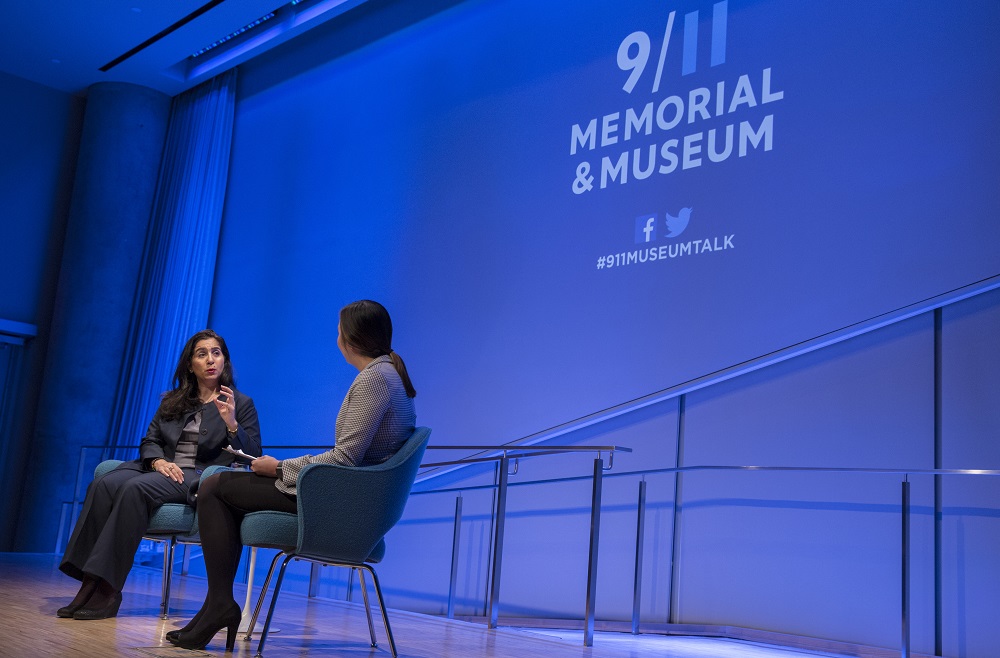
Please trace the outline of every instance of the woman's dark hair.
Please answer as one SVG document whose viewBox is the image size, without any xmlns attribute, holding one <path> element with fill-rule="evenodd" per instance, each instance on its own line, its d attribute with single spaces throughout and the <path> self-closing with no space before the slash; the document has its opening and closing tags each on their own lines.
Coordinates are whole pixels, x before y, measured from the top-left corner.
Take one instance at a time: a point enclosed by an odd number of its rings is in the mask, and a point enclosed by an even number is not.
<svg viewBox="0 0 1000 658">
<path fill-rule="evenodd" d="M 224 359 L 224 364 L 220 379 L 220 384 L 236 389 L 232 364 L 228 348 L 224 339 L 212 330 L 207 329 L 198 332 L 191 337 L 184 346 L 174 373 L 174 389 L 163 394 L 159 412 L 166 420 L 177 419 L 201 406 L 197 379 L 191 370 L 191 363 L 197 343 L 208 338 L 218 340 Z"/>
<path fill-rule="evenodd" d="M 342 308 L 339 315 L 340 331 L 343 340 L 362 356 L 373 358 L 388 355 L 400 377 L 408 396 L 412 398 L 416 396 L 416 392 L 411 382 L 404 361 L 392 348 L 392 323 L 387 310 L 377 302 L 369 300 L 361 300 L 348 304 Z"/>
</svg>

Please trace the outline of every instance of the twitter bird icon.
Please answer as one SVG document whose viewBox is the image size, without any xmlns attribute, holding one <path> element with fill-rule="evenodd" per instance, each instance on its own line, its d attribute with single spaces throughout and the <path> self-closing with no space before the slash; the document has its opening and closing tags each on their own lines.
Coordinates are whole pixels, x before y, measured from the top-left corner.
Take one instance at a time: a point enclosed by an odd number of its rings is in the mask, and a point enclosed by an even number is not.
<svg viewBox="0 0 1000 658">
<path fill-rule="evenodd" d="M 677 217 L 672 216 L 666 212 L 666 224 L 668 232 L 666 237 L 672 238 L 680 235 L 687 228 L 690 218 L 692 208 L 688 207 L 680 210 Z"/>
</svg>

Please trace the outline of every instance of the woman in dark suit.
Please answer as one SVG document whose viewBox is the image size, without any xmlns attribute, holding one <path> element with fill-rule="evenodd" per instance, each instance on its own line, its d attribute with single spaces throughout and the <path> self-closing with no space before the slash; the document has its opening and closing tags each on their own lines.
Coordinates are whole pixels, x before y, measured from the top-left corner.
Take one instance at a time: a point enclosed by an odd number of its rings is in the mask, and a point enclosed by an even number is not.
<svg viewBox="0 0 1000 658">
<path fill-rule="evenodd" d="M 235 471 L 220 473 L 206 479 L 199 496 L 199 526 L 209 590 L 203 606 L 191 621 L 181 629 L 167 633 L 166 638 L 175 645 L 189 649 L 203 649 L 222 628 L 228 629 L 226 650 L 232 650 L 241 616 L 240 607 L 233 598 L 233 584 L 241 551 L 240 526 L 245 514 L 252 511 L 270 510 L 297 513 L 296 482 L 299 471 L 309 463 L 336 463 L 351 466 L 363 466 L 382 463 L 395 454 L 414 430 L 415 414 L 413 399 L 416 394 L 402 359 L 392 348 L 392 324 L 386 308 L 374 301 L 362 300 L 346 306 L 340 311 L 337 344 L 346 361 L 359 370 L 341 406 L 335 422 L 335 445 L 325 452 L 280 461 L 266 456 L 253 460 L 253 473 Z"/>
<path fill-rule="evenodd" d="M 229 446 L 255 456 L 261 455 L 259 424 L 253 400 L 234 389 L 233 369 L 224 339 L 209 329 L 197 333 L 188 340 L 181 354 L 174 376 L 175 388 L 165 394 L 140 446 L 140 460 L 124 463 L 90 484 L 81 512 L 59 568 L 66 574 L 83 582 L 80 590 L 70 603 L 57 611 L 57 616 L 85 620 L 102 619 L 116 616 L 122 599 L 121 593 L 139 544 L 154 511 L 164 503 L 192 503 L 201 473 L 207 466 L 232 464 L 233 456 L 222 448 Z"/>
</svg>

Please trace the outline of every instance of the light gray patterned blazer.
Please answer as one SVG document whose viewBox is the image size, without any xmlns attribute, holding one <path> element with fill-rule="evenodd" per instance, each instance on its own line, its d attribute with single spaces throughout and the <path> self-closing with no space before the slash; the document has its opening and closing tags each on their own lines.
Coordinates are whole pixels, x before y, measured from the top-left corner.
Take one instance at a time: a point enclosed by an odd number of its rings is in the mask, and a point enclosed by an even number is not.
<svg viewBox="0 0 1000 658">
<path fill-rule="evenodd" d="M 375 359 L 361 370 L 348 390 L 336 419 L 334 448 L 316 455 L 307 455 L 282 461 L 282 479 L 276 481 L 277 488 L 285 493 L 294 494 L 298 473 L 306 465 L 312 463 L 334 463 L 350 466 L 364 466 L 384 462 L 398 450 L 415 427 L 415 413 L 413 399 L 408 397 L 403 384 L 389 356 L 382 356 Z"/>
</svg>

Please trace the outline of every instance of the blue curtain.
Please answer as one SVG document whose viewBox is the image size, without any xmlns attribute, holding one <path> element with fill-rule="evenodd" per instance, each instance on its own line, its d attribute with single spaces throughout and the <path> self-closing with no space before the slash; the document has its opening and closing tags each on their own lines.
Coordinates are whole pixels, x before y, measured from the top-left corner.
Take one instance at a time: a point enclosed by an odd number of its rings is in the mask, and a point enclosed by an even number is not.
<svg viewBox="0 0 1000 658">
<path fill-rule="evenodd" d="M 114 451 L 119 459 L 134 453 L 123 448 L 138 444 L 157 408 L 161 394 L 173 386 L 172 375 L 183 344 L 195 332 L 207 327 L 229 164 L 235 108 L 236 70 L 232 70 L 174 98 L 150 227 L 145 243 L 141 278 L 133 305 L 125 359 L 107 445 L 121 448 Z"/>
</svg>

